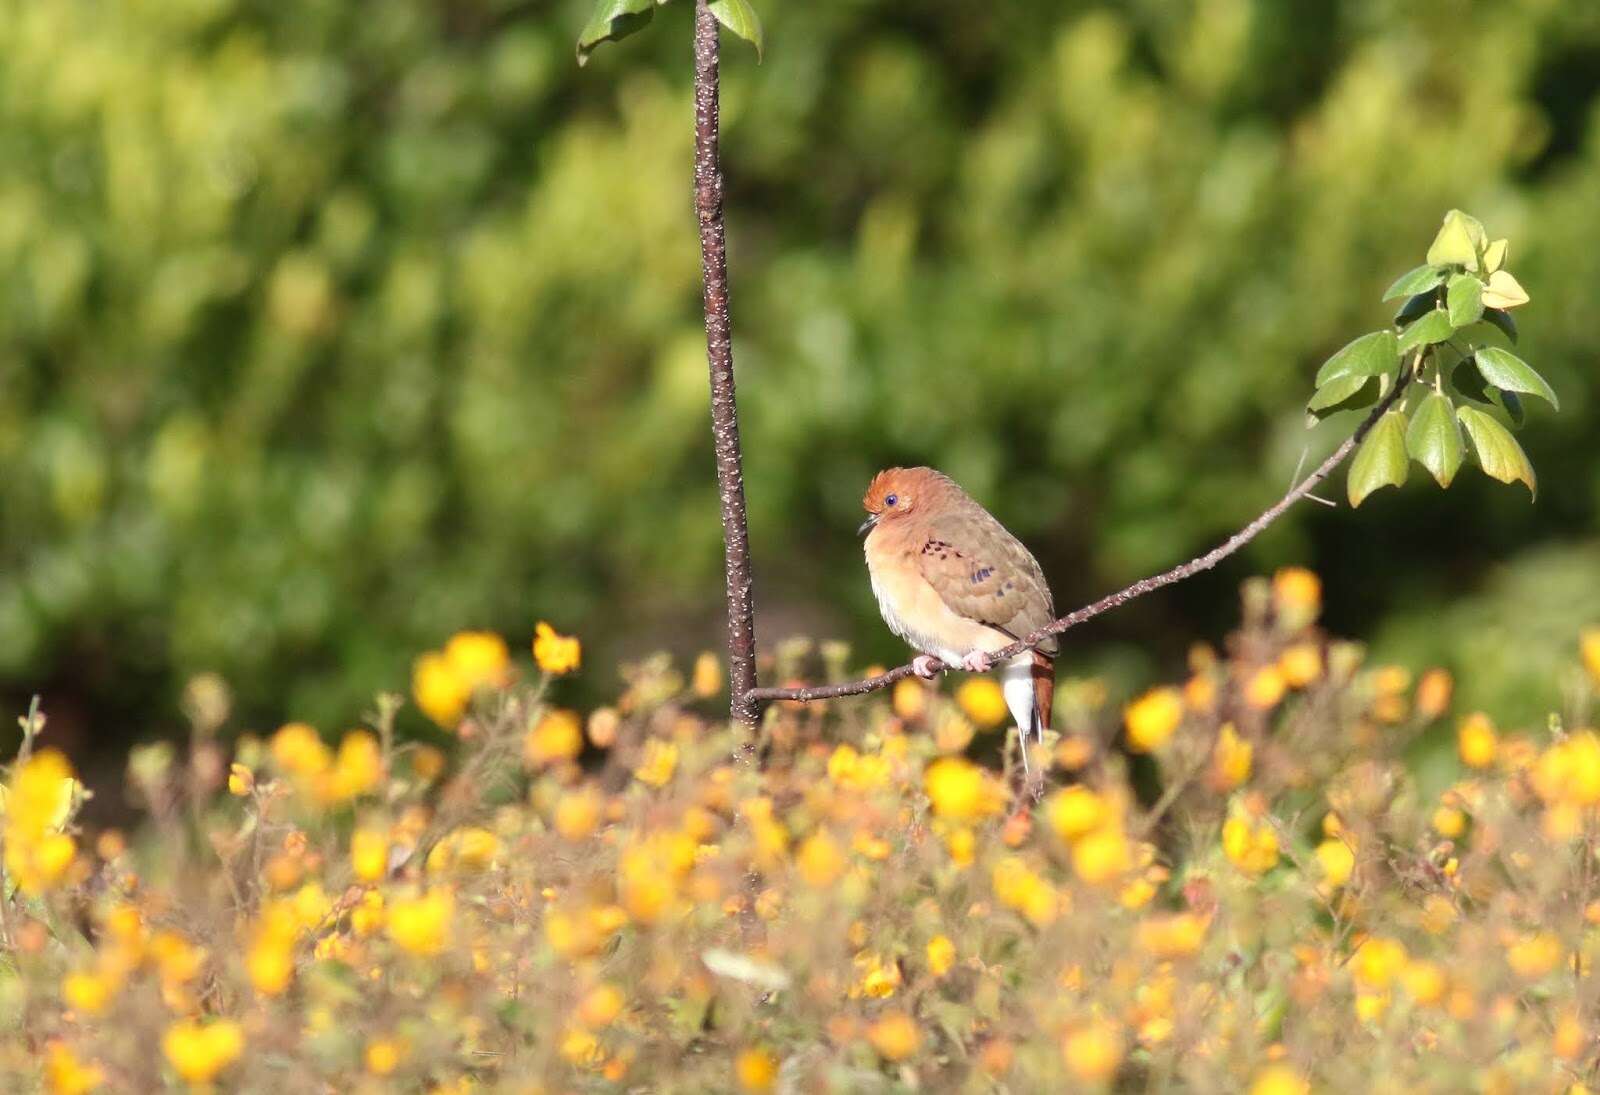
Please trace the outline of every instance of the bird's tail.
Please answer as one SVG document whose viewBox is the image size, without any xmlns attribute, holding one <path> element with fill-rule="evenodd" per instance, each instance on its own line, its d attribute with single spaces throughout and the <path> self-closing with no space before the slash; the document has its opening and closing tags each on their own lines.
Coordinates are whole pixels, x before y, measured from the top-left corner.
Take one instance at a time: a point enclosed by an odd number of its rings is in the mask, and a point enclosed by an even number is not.
<svg viewBox="0 0 1600 1095">
<path fill-rule="evenodd" d="M 1030 669 L 1030 675 L 1033 687 L 1033 705 L 1034 731 L 1037 739 L 1042 740 L 1044 732 L 1050 729 L 1055 683 L 1054 660 L 1034 648 Z"/>
</svg>

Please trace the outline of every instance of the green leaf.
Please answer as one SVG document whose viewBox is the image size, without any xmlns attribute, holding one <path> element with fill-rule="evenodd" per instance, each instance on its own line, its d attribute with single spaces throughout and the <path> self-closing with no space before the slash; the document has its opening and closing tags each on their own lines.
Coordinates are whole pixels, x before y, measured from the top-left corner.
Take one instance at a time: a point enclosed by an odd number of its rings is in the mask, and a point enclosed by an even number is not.
<svg viewBox="0 0 1600 1095">
<path fill-rule="evenodd" d="M 1406 450 L 1430 472 L 1441 487 L 1448 489 L 1462 461 L 1464 448 L 1451 400 L 1443 395 L 1434 393 L 1427 396 L 1417 408 L 1406 433 Z"/>
<path fill-rule="evenodd" d="M 1478 370 L 1488 384 L 1506 391 L 1530 394 L 1545 399 L 1554 409 L 1559 410 L 1559 402 L 1553 389 L 1543 377 L 1524 361 L 1509 351 L 1498 347 L 1486 347 L 1478 349 L 1474 355 Z"/>
<path fill-rule="evenodd" d="M 587 63 L 589 54 L 602 42 L 619 40 L 639 30 L 651 20 L 657 0 L 598 0 L 590 19 L 581 31 L 577 43 L 577 59 L 580 66 Z"/>
<path fill-rule="evenodd" d="M 1346 375 L 1334 379 L 1320 386 L 1306 407 L 1308 429 L 1333 413 L 1366 407 L 1378 398 L 1378 381 L 1374 376 Z"/>
<path fill-rule="evenodd" d="M 1376 423 L 1356 453 L 1348 478 L 1347 487 L 1349 501 L 1353 507 L 1358 506 L 1370 493 L 1382 487 L 1402 485 L 1406 478 L 1408 463 L 1406 448 L 1406 417 L 1403 411 L 1390 410 Z"/>
<path fill-rule="evenodd" d="M 1447 303 L 1449 318 L 1452 326 L 1459 329 L 1478 321 L 1484 312 L 1483 295 L 1483 283 L 1476 277 L 1470 274 L 1459 274 L 1450 278 L 1447 287 Z"/>
<path fill-rule="evenodd" d="M 1514 344 L 1518 341 L 1518 329 L 1513 316 L 1505 310 L 1492 307 L 1486 307 L 1482 320 L 1491 324 L 1502 332 L 1509 341 Z"/>
<path fill-rule="evenodd" d="M 1382 330 L 1361 336 L 1353 340 L 1330 357 L 1318 371 L 1314 384 L 1319 388 L 1333 380 L 1348 376 L 1368 377 L 1382 375 L 1394 370 L 1398 363 L 1397 339 L 1392 331 Z"/>
<path fill-rule="evenodd" d="M 1534 496 L 1537 490 L 1535 473 L 1522 448 L 1508 430 L 1496 419 L 1484 412 L 1465 406 L 1457 409 L 1457 416 L 1472 440 L 1479 464 L 1488 476 L 1504 483 L 1523 482 Z"/>
<path fill-rule="evenodd" d="M 1507 414 L 1511 420 L 1511 426 L 1513 430 L 1520 430 L 1525 423 L 1526 412 L 1521 399 L 1516 393 L 1495 388 L 1488 389 L 1494 404 L 1500 406 Z"/>
<path fill-rule="evenodd" d="M 764 40 L 762 25 L 748 0 L 709 0 L 709 9 L 718 21 L 731 32 L 749 42 L 756 48 L 759 62 L 763 54 Z"/>
<path fill-rule="evenodd" d="M 1394 323 L 1403 326 L 1430 311 L 1439 303 L 1437 290 L 1433 289 L 1415 295 L 1409 298 L 1395 314 Z"/>
<path fill-rule="evenodd" d="M 1471 400 L 1488 405 L 1493 403 L 1493 399 L 1472 358 L 1464 358 L 1453 367 L 1450 377 L 1450 383 L 1457 393 Z"/>
<path fill-rule="evenodd" d="M 1430 345 L 1445 341 L 1453 335 L 1454 327 L 1447 312 L 1436 309 L 1414 322 L 1400 334 L 1398 349 L 1402 354 L 1421 345 Z"/>
<path fill-rule="evenodd" d="M 1424 264 L 1402 275 L 1393 282 L 1386 291 L 1381 300 L 1386 301 L 1433 290 L 1443 280 L 1445 272 L 1431 265 Z"/>
<path fill-rule="evenodd" d="M 1484 242 L 1484 232 L 1480 223 L 1459 210 L 1452 209 L 1445 217 L 1442 226 L 1426 254 L 1428 264 L 1437 266 L 1460 265 L 1471 271 L 1478 270 L 1478 249 Z"/>
</svg>

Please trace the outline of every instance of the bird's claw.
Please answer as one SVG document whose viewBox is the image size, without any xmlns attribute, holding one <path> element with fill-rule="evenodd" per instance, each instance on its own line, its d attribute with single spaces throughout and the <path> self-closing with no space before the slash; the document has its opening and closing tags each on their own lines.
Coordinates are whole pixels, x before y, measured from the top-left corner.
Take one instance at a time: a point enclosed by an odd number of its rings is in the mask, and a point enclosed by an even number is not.
<svg viewBox="0 0 1600 1095">
<path fill-rule="evenodd" d="M 922 654 L 915 657 L 911 662 L 914 673 L 919 677 L 930 680 L 937 676 L 939 671 L 940 660 L 930 655 Z"/>
<path fill-rule="evenodd" d="M 981 651 L 975 651 L 968 654 L 962 659 L 962 667 L 968 671 L 979 673 L 987 672 L 992 666 L 993 662 L 989 654 Z"/>
</svg>

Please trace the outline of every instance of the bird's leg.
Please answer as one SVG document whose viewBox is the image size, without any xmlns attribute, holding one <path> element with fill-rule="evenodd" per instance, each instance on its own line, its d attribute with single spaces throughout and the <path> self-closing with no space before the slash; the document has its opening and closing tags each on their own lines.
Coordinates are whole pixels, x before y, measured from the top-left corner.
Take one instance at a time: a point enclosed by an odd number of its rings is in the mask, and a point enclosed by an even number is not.
<svg viewBox="0 0 1600 1095">
<path fill-rule="evenodd" d="M 963 658 L 961 664 L 967 671 L 980 673 L 989 671 L 993 664 L 992 657 L 985 651 L 973 651 Z"/>
<path fill-rule="evenodd" d="M 940 663 L 940 659 L 928 654 L 921 654 L 912 659 L 913 670 L 916 675 L 924 679 L 932 679 L 938 675 L 939 670 L 934 667 Z"/>
</svg>

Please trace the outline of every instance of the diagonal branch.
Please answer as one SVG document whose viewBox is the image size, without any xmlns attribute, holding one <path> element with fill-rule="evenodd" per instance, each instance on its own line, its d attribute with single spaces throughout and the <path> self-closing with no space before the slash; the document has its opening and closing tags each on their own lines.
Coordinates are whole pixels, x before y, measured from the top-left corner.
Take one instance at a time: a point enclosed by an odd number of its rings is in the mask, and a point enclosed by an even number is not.
<svg viewBox="0 0 1600 1095">
<path fill-rule="evenodd" d="M 1350 455 L 1379 420 L 1400 398 L 1413 376 L 1417 361 L 1402 368 L 1396 383 L 1350 436 L 1303 480 L 1259 516 L 1220 545 L 1205 554 L 1162 573 L 1144 579 L 1044 625 L 992 656 L 999 663 L 1033 647 L 1047 638 L 1066 631 L 1137 598 L 1210 569 L 1246 545 L 1298 501 L 1307 495 Z M 912 665 L 906 664 L 879 675 L 855 681 L 822 686 L 787 688 L 755 688 L 747 694 L 752 703 L 763 704 L 781 700 L 806 702 L 858 695 L 881 689 L 913 674 Z M 936 670 L 951 668 L 935 660 Z"/>
<path fill-rule="evenodd" d="M 723 205 L 723 183 L 719 161 L 719 28 L 706 0 L 697 0 L 695 7 L 694 49 L 695 61 L 694 92 L 695 117 L 694 192 L 702 254 L 705 322 L 711 393 L 711 414 L 724 540 L 731 717 L 752 726 L 759 711 L 750 696 L 756 684 L 752 580 L 732 353 Z"/>
</svg>

